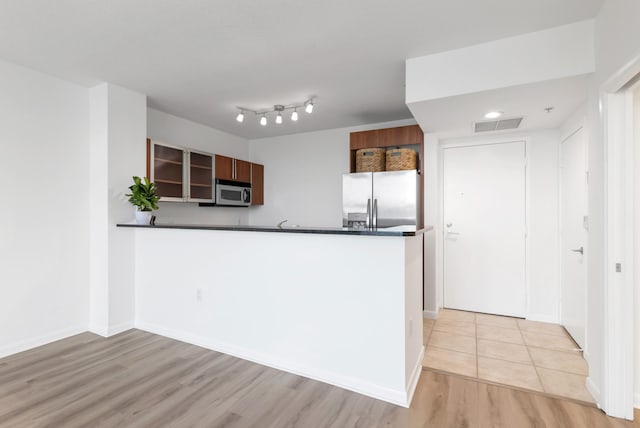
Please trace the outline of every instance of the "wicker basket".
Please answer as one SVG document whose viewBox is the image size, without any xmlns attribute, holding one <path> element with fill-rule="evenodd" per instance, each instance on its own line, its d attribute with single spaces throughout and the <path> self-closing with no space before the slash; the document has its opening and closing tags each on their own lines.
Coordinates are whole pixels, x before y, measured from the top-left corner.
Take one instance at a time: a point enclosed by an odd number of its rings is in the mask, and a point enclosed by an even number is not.
<svg viewBox="0 0 640 428">
<path fill-rule="evenodd" d="M 386 150 L 383 148 L 369 148 L 367 149 L 361 149 L 356 151 L 356 172 L 376 172 L 385 171 L 385 156 Z"/>
<path fill-rule="evenodd" d="M 386 151 L 386 171 L 411 170 L 418 169 L 418 154 L 415 150 L 404 148 L 398 148 L 394 149 L 390 149 Z"/>
</svg>

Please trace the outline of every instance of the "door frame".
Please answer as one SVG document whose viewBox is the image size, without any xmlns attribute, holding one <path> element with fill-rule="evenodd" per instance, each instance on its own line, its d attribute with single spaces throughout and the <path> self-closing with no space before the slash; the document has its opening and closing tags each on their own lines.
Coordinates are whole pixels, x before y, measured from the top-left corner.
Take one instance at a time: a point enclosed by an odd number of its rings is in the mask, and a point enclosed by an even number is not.
<svg viewBox="0 0 640 428">
<path fill-rule="evenodd" d="M 615 74 L 601 86 L 599 93 L 601 113 L 604 165 L 604 242 L 604 342 L 603 346 L 604 372 L 600 405 L 608 415 L 633 420 L 634 392 L 634 223 L 634 191 L 633 108 L 632 83 L 640 71 L 640 54 Z M 618 263 L 622 266 L 621 272 L 615 271 Z"/>
<path fill-rule="evenodd" d="M 440 200 L 439 209 L 439 223 L 440 233 L 436 233 L 436 246 L 441 255 L 441 259 L 438 264 L 440 272 L 438 284 L 439 293 L 437 307 L 442 308 L 444 304 L 445 280 L 444 275 L 445 267 L 444 244 L 445 227 L 444 208 L 444 150 L 453 148 L 457 148 L 524 142 L 525 146 L 525 268 L 525 317 L 529 320 L 530 310 L 530 274 L 529 270 L 531 265 L 530 255 L 531 255 L 529 232 L 530 206 L 530 169 L 528 164 L 529 148 L 531 137 L 527 136 L 515 137 L 511 136 L 505 137 L 488 138 L 480 136 L 476 141 L 455 142 L 446 144 L 440 144 L 439 149 L 439 165 L 438 172 Z M 548 321 L 543 319 L 532 318 L 541 321 Z"/>
<path fill-rule="evenodd" d="M 563 209 L 562 200 L 563 202 L 562 160 L 562 144 L 579 132 L 583 132 L 583 141 L 585 157 L 586 162 L 584 166 L 587 181 L 585 198 L 586 202 L 585 211 L 588 217 L 589 195 L 589 149 L 588 131 L 586 125 L 586 110 L 580 114 L 580 118 L 568 128 L 567 132 L 560 135 L 560 141 L 558 147 L 558 167 L 559 171 L 558 178 L 558 253 L 559 257 L 558 264 L 558 323 L 562 325 L 563 315 L 562 311 L 564 298 L 563 289 L 563 271 L 562 256 L 564 237 L 564 232 L 562 228 Z M 584 243 L 585 254 L 583 259 L 585 263 L 584 276 L 585 274 L 585 298 L 584 302 L 585 308 L 585 328 L 584 345 L 582 350 L 586 360 L 589 361 L 588 352 L 588 326 L 586 321 L 588 304 L 588 284 L 589 280 L 588 265 L 589 256 L 588 235 L 589 219 L 587 216 L 587 232 L 586 239 Z"/>
</svg>

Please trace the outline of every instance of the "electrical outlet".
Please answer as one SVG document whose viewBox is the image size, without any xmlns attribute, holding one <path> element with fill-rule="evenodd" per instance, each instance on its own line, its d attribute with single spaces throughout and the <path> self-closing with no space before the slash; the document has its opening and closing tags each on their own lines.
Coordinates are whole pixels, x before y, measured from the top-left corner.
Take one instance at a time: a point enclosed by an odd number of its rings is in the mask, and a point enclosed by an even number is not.
<svg viewBox="0 0 640 428">
<path fill-rule="evenodd" d="M 197 288 L 196 293 L 196 299 L 198 302 L 202 302 L 203 298 L 203 293 L 202 288 Z"/>
</svg>

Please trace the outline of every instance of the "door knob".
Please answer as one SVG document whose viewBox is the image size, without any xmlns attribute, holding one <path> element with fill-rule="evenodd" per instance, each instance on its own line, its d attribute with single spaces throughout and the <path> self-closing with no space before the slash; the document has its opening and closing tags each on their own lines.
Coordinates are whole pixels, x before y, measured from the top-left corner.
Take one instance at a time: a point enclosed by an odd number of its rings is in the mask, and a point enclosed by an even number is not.
<svg viewBox="0 0 640 428">
<path fill-rule="evenodd" d="M 572 249 L 569 251 L 580 253 L 582 255 L 584 254 L 584 250 L 583 247 L 578 248 L 580 249 Z"/>
</svg>

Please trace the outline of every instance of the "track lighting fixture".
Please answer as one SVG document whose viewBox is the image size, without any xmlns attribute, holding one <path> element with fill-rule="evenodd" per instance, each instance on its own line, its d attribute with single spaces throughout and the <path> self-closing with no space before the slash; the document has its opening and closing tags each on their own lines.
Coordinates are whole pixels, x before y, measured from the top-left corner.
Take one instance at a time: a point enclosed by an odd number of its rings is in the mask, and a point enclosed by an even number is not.
<svg viewBox="0 0 640 428">
<path fill-rule="evenodd" d="M 314 98 L 312 97 L 302 103 L 287 105 L 282 105 L 278 104 L 273 106 L 273 108 L 261 110 L 254 110 L 242 107 L 237 108 L 241 111 L 236 117 L 237 122 L 242 123 L 244 120 L 245 113 L 249 112 L 261 117 L 259 121 L 260 125 L 266 126 L 268 122 L 267 118 L 267 114 L 274 112 L 276 113 L 275 122 L 277 124 L 283 124 L 283 112 L 286 110 L 294 110 L 291 114 L 291 121 L 297 121 L 299 117 L 297 110 L 299 108 L 304 108 L 307 113 L 312 114 L 314 107 Z"/>
</svg>

